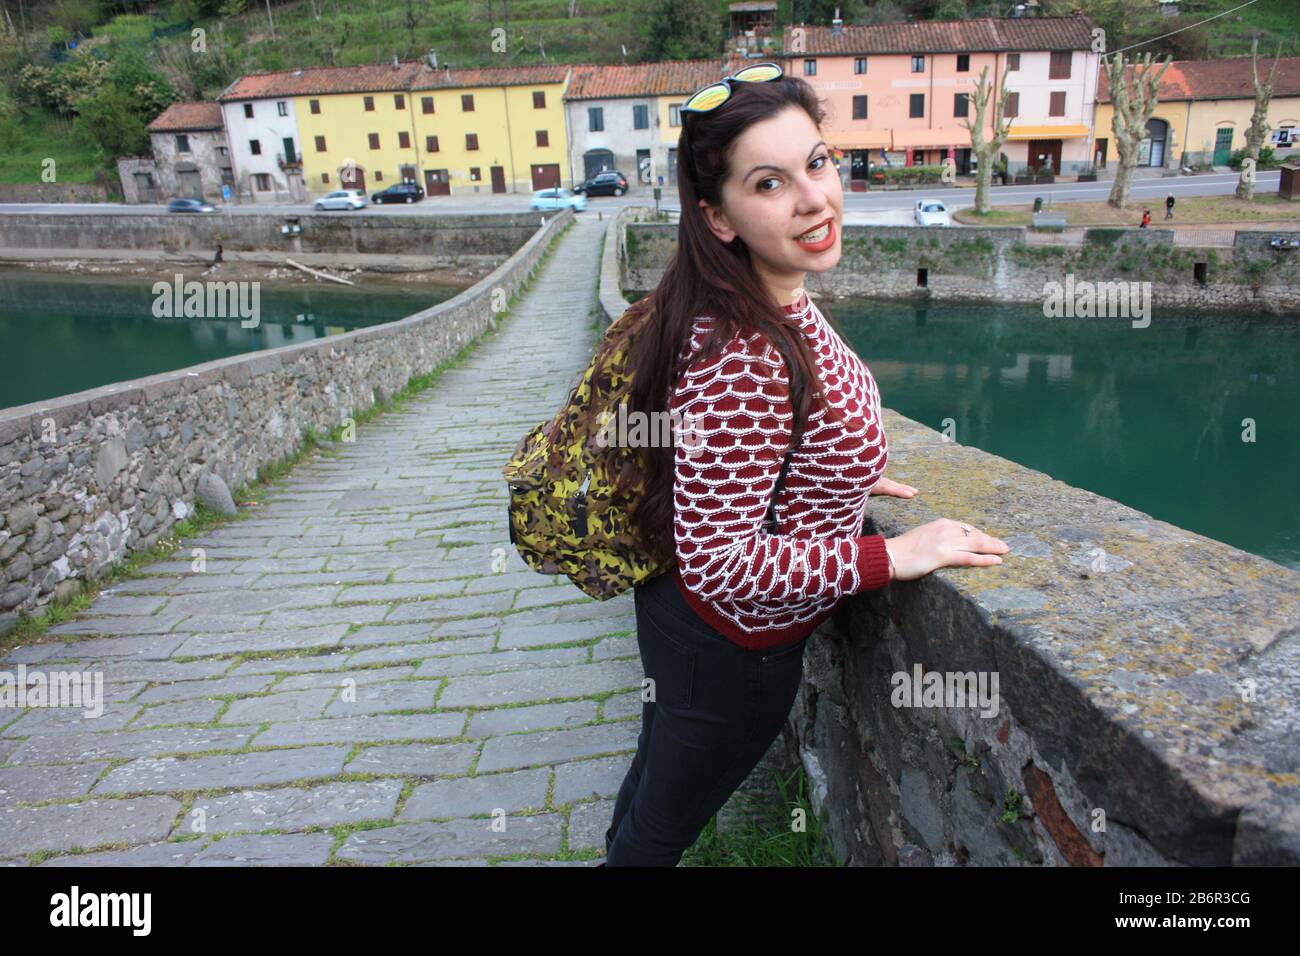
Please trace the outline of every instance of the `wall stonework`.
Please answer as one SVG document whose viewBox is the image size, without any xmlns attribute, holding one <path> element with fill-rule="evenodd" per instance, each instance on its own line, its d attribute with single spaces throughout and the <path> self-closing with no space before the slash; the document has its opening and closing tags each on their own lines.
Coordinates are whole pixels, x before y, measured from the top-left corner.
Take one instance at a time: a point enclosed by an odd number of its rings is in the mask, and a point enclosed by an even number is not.
<svg viewBox="0 0 1300 956">
<path fill-rule="evenodd" d="M 495 323 L 494 306 L 525 282 L 554 237 L 574 216 L 568 209 L 537 229 L 515 252 L 491 274 L 454 298 L 400 320 L 296 345 L 241 355 L 0 411 L 0 634 L 15 625 L 19 612 L 34 613 L 54 598 L 72 596 L 81 580 L 95 581 L 118 562 L 149 548 L 192 509 L 198 480 L 206 471 L 219 475 L 232 490 L 255 479 L 261 467 L 295 454 L 307 429 L 325 432 L 360 411 L 400 391 L 412 376 L 427 373 L 455 355 Z M 488 243 L 505 241 L 487 227 Z"/>
<path fill-rule="evenodd" d="M 1151 301 L 1155 306 L 1283 312 L 1300 309 L 1300 250 L 1275 251 L 1267 244 L 1274 235 L 1300 240 L 1300 232 L 1238 232 L 1234 249 L 1174 247 L 1172 231 L 1163 229 L 1087 229 L 1082 246 L 1026 244 L 1024 227 L 978 228 L 845 226 L 841 261 L 827 273 L 808 275 L 809 289 L 830 299 L 851 296 L 917 299 L 1042 303 L 1048 283 L 1061 282 L 1068 272 L 1077 279 L 1098 282 L 1151 282 Z M 676 245 L 676 224 L 634 223 L 627 226 L 628 264 L 623 277 L 624 289 L 647 290 L 654 287 Z M 1206 281 L 1202 286 L 1194 276 L 1196 263 L 1206 264 Z M 925 269 L 925 287 L 920 286 L 918 272 Z"/>
<path fill-rule="evenodd" d="M 192 251 L 211 252 L 219 242 L 229 251 L 281 251 L 290 256 L 296 252 L 426 256 L 451 260 L 477 256 L 510 256 L 535 233 L 543 216 L 538 213 L 516 213 L 481 216 L 467 215 L 412 216 L 402 215 L 360 215 L 338 212 L 301 214 L 296 217 L 302 228 L 297 244 L 279 233 L 287 217 L 268 213 L 139 215 L 134 214 L 81 216 L 62 214 L 0 215 L 0 255 L 7 248 L 18 250 L 51 250 Z"/>
</svg>

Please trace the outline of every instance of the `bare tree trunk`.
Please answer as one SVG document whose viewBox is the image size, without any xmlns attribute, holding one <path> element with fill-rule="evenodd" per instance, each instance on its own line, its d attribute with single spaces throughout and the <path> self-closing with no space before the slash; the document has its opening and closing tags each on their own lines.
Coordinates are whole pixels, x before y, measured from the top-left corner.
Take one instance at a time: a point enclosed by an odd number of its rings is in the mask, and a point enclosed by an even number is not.
<svg viewBox="0 0 1300 956">
<path fill-rule="evenodd" d="M 1112 129 L 1120 161 L 1108 200 L 1112 207 L 1123 209 L 1127 203 L 1133 174 L 1139 154 L 1141 141 L 1146 135 L 1146 125 L 1156 107 L 1158 83 L 1172 60 L 1167 56 L 1163 63 L 1153 64 L 1151 53 L 1145 54 L 1141 61 L 1135 59 L 1131 65 L 1131 75 L 1126 71 L 1123 52 L 1103 61 L 1108 83 L 1108 90 L 1112 105 Z"/>
<path fill-rule="evenodd" d="M 975 116 L 973 124 L 967 119 L 962 121 L 962 125 L 970 131 L 972 151 L 977 159 L 975 208 L 978 215 L 987 215 L 991 210 L 990 194 L 993 163 L 1009 134 L 1010 123 L 1005 114 L 1008 91 L 1005 84 L 996 100 L 995 112 L 991 119 L 991 132 L 986 140 L 985 127 L 991 98 L 994 91 L 988 81 L 988 70 L 987 65 L 982 71 L 974 93 L 969 96 L 975 107 Z"/>
<path fill-rule="evenodd" d="M 1246 144 L 1240 176 L 1235 193 L 1238 198 L 1249 201 L 1253 200 L 1256 168 L 1261 149 L 1270 129 L 1267 119 L 1268 110 L 1274 90 L 1274 83 L 1280 59 L 1281 47 L 1280 43 L 1268 78 L 1261 84 L 1258 68 L 1258 37 L 1252 40 L 1252 73 L 1254 93 L 1254 105 L 1250 125 L 1247 131 Z M 1245 159 L 1252 160 L 1248 164 Z"/>
<path fill-rule="evenodd" d="M 271 8 L 270 0 L 265 0 L 265 3 L 268 16 L 268 20 L 270 25 L 270 32 L 272 39 L 276 38 L 275 29 Z"/>
</svg>

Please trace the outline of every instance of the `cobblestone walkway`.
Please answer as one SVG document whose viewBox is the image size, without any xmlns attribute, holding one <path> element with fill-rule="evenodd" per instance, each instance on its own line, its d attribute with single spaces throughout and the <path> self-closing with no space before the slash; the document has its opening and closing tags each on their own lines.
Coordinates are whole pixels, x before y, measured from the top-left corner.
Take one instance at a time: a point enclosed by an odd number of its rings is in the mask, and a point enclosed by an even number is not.
<svg viewBox="0 0 1300 956">
<path fill-rule="evenodd" d="M 506 537 L 503 463 L 524 431 L 556 411 L 591 354 L 595 272 L 604 223 L 580 220 L 572 226 L 515 312 L 458 367 L 398 411 L 359 426 L 355 441 L 305 461 L 236 520 L 194 539 L 141 577 L 104 592 L 80 618 L 50 630 L 59 640 L 18 648 L 4 660 L 5 669 L 103 672 L 104 714 L 88 719 L 79 707 L 0 711 L 0 865 L 253 865 L 257 864 L 594 865 L 604 854 L 604 831 L 639 731 L 639 666 L 631 594 L 595 603 L 564 578 L 533 573 Z M 191 571 L 193 548 L 205 549 L 206 570 Z"/>
</svg>

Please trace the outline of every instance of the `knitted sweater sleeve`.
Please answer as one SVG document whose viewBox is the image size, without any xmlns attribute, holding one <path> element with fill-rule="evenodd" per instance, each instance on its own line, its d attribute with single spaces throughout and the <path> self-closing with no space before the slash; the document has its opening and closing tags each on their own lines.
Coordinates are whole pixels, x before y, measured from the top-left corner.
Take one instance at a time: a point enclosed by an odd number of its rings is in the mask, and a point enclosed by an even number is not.
<svg viewBox="0 0 1300 956">
<path fill-rule="evenodd" d="M 690 591 L 709 601 L 764 600 L 781 601 L 832 597 L 885 587 L 891 581 L 884 536 L 795 537 L 768 533 L 763 524 L 783 459 L 791 443 L 793 414 L 788 375 L 782 355 L 761 334 L 749 340 L 734 337 L 718 356 L 695 361 L 679 379 L 669 406 L 679 427 L 674 456 L 674 523 L 676 556 L 682 578 Z"/>
</svg>

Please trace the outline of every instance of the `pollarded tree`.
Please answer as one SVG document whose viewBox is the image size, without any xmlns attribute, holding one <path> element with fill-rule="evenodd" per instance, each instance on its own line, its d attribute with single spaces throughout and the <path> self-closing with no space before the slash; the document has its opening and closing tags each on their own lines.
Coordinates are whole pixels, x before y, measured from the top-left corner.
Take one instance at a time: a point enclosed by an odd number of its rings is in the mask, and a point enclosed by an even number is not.
<svg viewBox="0 0 1300 956">
<path fill-rule="evenodd" d="M 1270 129 L 1267 119 L 1268 110 L 1274 90 L 1275 79 L 1280 59 L 1281 47 L 1280 43 L 1271 69 L 1265 81 L 1261 83 L 1258 67 L 1258 37 L 1252 40 L 1252 73 L 1254 92 L 1254 106 L 1250 125 L 1247 131 L 1244 157 L 1254 162 L 1248 163 L 1243 160 L 1236 196 L 1246 200 L 1253 200 L 1255 181 L 1255 165 L 1258 160 L 1261 148 Z"/>
<path fill-rule="evenodd" d="M 1135 59 L 1126 71 L 1123 51 L 1103 59 L 1112 107 L 1112 128 L 1119 157 L 1119 163 L 1108 201 L 1111 206 L 1122 209 L 1127 204 L 1132 177 L 1139 155 L 1141 141 L 1147 136 L 1146 125 L 1156 107 L 1158 84 L 1172 60 L 1167 56 L 1162 63 L 1153 64 L 1151 53 L 1146 53 L 1140 61 Z"/>
<path fill-rule="evenodd" d="M 988 81 L 988 67 L 984 66 L 974 93 L 968 98 L 973 102 L 975 115 L 973 124 L 968 118 L 961 123 L 970 133 L 972 150 L 977 160 L 975 207 L 978 214 L 985 215 L 991 212 L 990 191 L 994 161 L 1008 136 L 1010 123 L 1005 115 L 1008 92 L 1004 84 L 998 99 L 990 130 L 986 133 L 986 117 L 993 90 Z"/>
</svg>

